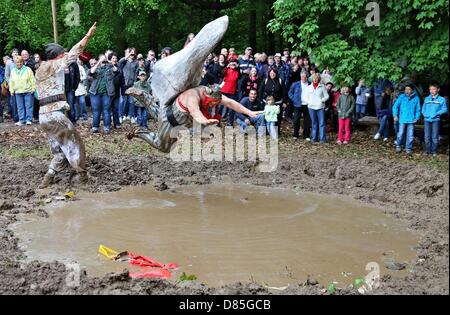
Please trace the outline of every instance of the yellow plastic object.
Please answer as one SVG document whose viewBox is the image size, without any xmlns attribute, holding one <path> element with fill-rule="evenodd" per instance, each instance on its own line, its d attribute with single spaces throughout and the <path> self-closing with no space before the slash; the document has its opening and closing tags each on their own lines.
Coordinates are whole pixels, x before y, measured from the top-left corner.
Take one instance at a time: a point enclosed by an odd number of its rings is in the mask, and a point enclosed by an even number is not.
<svg viewBox="0 0 450 315">
<path fill-rule="evenodd" d="M 107 258 L 111 260 L 115 260 L 116 258 L 119 254 L 120 253 L 116 251 L 103 245 L 100 245 L 99 248 L 98 252 Z"/>
<path fill-rule="evenodd" d="M 65 196 L 67 199 L 72 199 L 75 195 L 75 193 L 71 191 L 70 191 L 66 193 Z"/>
</svg>

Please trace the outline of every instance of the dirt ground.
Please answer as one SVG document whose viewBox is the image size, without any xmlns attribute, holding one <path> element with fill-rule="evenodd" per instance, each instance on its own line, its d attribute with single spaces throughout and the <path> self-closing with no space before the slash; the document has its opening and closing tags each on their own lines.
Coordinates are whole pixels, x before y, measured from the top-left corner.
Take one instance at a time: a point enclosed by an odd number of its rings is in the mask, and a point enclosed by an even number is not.
<svg viewBox="0 0 450 315">
<path fill-rule="evenodd" d="M 404 278 L 383 277 L 381 285 L 373 294 L 449 294 L 449 206 L 448 143 L 444 144 L 441 155 L 436 159 L 425 158 L 419 151 L 411 158 L 393 153 L 393 144 L 376 143 L 368 132 L 359 131 L 355 133 L 352 145 L 348 147 L 339 147 L 333 144 L 317 146 L 285 137 L 280 140 L 280 154 L 278 171 L 271 173 L 258 173 L 255 163 L 175 163 L 138 140 L 131 142 L 125 140 L 124 131 L 115 131 L 111 136 L 89 135 L 88 126 L 81 126 L 80 130 L 86 142 L 90 181 L 85 190 L 92 192 L 103 192 L 116 191 L 126 186 L 150 184 L 158 188 L 166 185 L 170 188 L 181 185 L 200 185 L 218 182 L 255 184 L 270 187 L 279 187 L 317 193 L 345 195 L 381 208 L 389 215 L 407 224 L 410 229 L 417 231 L 423 236 L 417 247 L 417 258 L 409 263 L 410 272 Z M 126 270 L 120 274 L 109 274 L 101 278 L 94 278 L 84 273 L 79 288 L 66 287 L 67 274 L 64 264 L 37 262 L 24 264 L 24 254 L 18 247 L 18 241 L 8 227 L 19 219 L 19 214 L 37 214 L 44 217 L 49 215 L 43 209 L 44 200 L 54 195 L 59 195 L 71 189 L 77 193 L 81 189 L 70 187 L 69 170 L 58 175 L 56 184 L 48 194 L 39 193 L 36 188 L 46 171 L 50 158 L 45 137 L 37 125 L 19 128 L 0 123 L 0 294 L 266 294 L 270 293 L 261 285 L 239 283 L 218 288 L 211 288 L 196 282 L 184 282 L 176 284 L 160 280 L 131 280 Z M 328 294 L 322 285 L 306 279 L 304 283 L 290 286 L 280 294 Z M 336 294 L 356 294 L 351 288 L 339 288 Z"/>
</svg>

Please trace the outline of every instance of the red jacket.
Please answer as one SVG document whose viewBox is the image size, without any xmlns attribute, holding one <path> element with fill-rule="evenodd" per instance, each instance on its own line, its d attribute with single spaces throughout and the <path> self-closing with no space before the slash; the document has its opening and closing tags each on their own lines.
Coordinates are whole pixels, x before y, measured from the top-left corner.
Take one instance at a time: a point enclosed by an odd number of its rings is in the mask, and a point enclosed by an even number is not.
<svg viewBox="0 0 450 315">
<path fill-rule="evenodd" d="M 226 68 L 224 72 L 224 84 L 221 90 L 222 93 L 234 95 L 237 92 L 239 75 L 239 70 L 237 69 Z"/>
</svg>

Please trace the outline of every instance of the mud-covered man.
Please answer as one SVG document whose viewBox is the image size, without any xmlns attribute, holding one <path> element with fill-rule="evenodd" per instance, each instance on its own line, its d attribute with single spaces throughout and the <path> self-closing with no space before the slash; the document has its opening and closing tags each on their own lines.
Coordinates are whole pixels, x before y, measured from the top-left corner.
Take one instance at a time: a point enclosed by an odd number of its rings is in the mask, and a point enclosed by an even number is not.
<svg viewBox="0 0 450 315">
<path fill-rule="evenodd" d="M 66 53 L 63 47 L 57 44 L 50 44 L 45 47 L 45 59 L 36 72 L 36 82 L 40 107 L 39 118 L 42 128 L 47 134 L 51 149 L 52 155 L 52 160 L 41 184 L 39 188 L 44 188 L 53 183 L 56 173 L 70 165 L 77 174 L 72 179 L 72 184 L 83 183 L 87 182 L 87 174 L 85 156 L 85 148 L 80 136 L 71 122 L 65 115 L 64 111 L 70 109 L 65 96 L 64 90 L 65 82 L 64 78 L 65 70 L 70 64 L 74 63 L 87 45 L 89 40 L 93 35 L 96 29 L 96 24 L 95 22 L 84 38 Z"/>
<path fill-rule="evenodd" d="M 127 136 L 130 139 L 137 137 L 147 142 L 153 147 L 165 153 L 169 153 L 173 145 L 177 140 L 173 134 L 171 134 L 173 129 L 180 126 L 191 128 L 194 121 L 204 126 L 215 125 L 219 123 L 221 118 L 218 112 L 217 107 L 221 104 L 230 109 L 256 119 L 261 112 L 254 112 L 249 110 L 237 102 L 225 96 L 221 93 L 219 84 L 210 87 L 202 86 L 186 90 L 176 97 L 174 102 L 160 108 L 145 92 L 135 89 L 129 89 L 126 93 L 133 96 L 145 104 L 149 108 L 151 113 L 157 113 L 159 109 L 158 120 L 158 128 L 157 132 L 148 132 L 140 130 L 135 130 Z"/>
</svg>

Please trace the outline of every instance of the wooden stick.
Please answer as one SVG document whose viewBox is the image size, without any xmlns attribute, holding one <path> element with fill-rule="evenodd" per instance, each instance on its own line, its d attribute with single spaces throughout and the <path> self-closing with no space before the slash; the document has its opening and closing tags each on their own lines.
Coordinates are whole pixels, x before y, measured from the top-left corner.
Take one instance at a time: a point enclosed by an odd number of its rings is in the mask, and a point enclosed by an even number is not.
<svg viewBox="0 0 450 315">
<path fill-rule="evenodd" d="M 54 41 L 56 43 L 58 43 L 58 38 L 57 23 L 56 8 L 56 4 L 55 0 L 51 0 L 52 14 L 53 19 L 53 23 Z"/>
</svg>

